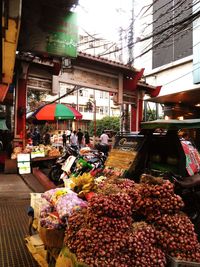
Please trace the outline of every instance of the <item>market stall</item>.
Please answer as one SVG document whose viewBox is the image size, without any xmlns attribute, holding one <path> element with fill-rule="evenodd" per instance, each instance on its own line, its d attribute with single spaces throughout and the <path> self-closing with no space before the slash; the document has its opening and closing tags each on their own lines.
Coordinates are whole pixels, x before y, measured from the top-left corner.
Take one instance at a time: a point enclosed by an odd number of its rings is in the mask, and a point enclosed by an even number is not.
<svg viewBox="0 0 200 267">
<path fill-rule="evenodd" d="M 184 204 L 181 198 L 174 193 L 174 185 L 168 180 L 148 175 L 141 175 L 139 184 L 134 181 L 122 178 L 114 174 L 95 177 L 88 173 L 76 177 L 70 178 L 65 187 L 47 191 L 41 195 L 41 202 L 38 223 L 38 231 L 47 251 L 49 266 L 82 266 L 125 266 L 155 267 L 174 266 L 178 266 L 182 262 L 187 266 L 200 266 L 200 246 L 192 223 L 185 213 L 181 212 Z"/>
<path fill-rule="evenodd" d="M 48 257 L 48 266 L 68 266 L 72 267 L 79 266 L 98 267 L 111 266 L 169 267 L 180 266 L 195 267 L 200 266 L 200 244 L 193 224 L 189 217 L 183 212 L 185 203 L 181 197 L 175 193 L 175 186 L 170 175 L 163 177 L 158 177 L 148 174 L 144 174 L 144 167 L 146 163 L 150 169 L 157 158 L 154 153 L 158 143 L 148 141 L 153 140 L 150 130 L 147 135 L 143 134 L 132 136 L 117 136 L 115 145 L 109 155 L 101 172 L 96 172 L 89 168 L 84 173 L 72 168 L 65 173 L 65 187 L 50 190 L 40 195 L 40 202 L 37 220 L 37 229 L 46 249 Z M 183 147 L 179 139 L 173 137 L 171 147 L 160 152 L 177 151 L 176 157 L 182 148 L 181 153 L 185 155 L 187 147 Z M 194 170 L 183 156 L 184 171 Z M 162 135 L 155 134 L 156 140 L 165 140 L 169 137 L 166 133 Z M 174 166 L 175 160 L 166 158 L 169 165 Z M 193 150 L 186 152 L 193 155 L 197 152 Z M 174 140 L 178 140 L 179 148 L 175 146 Z M 77 161 L 79 167 L 84 163 Z M 145 161 L 144 155 L 148 156 Z M 83 152 L 87 154 L 88 150 Z"/>
<path fill-rule="evenodd" d="M 13 149 L 13 153 L 11 155 L 11 162 L 14 162 L 14 164 L 18 169 L 18 173 L 23 174 L 30 173 L 32 167 L 37 166 L 42 162 L 46 162 L 50 164 L 51 164 L 60 156 L 60 152 L 56 147 L 49 145 L 46 146 L 42 144 L 41 144 L 37 146 L 27 145 L 24 149 L 21 147 L 16 147 Z"/>
</svg>

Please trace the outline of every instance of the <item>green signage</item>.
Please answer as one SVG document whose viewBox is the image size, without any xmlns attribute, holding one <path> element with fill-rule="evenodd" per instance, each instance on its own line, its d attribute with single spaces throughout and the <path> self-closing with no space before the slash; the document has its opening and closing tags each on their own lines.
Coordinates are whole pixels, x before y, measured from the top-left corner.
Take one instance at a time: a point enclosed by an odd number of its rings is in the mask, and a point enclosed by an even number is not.
<svg viewBox="0 0 200 267">
<path fill-rule="evenodd" d="M 70 12 L 66 15 L 67 16 L 59 19 L 61 20 L 58 20 L 59 24 L 54 24 L 50 33 L 49 31 L 49 37 L 47 38 L 47 42 L 46 51 L 50 54 L 54 54 L 64 56 L 76 57 L 77 55 L 78 34 L 77 18 L 77 14 L 72 12 Z"/>
<path fill-rule="evenodd" d="M 64 57 L 77 57 L 78 31 L 77 14 L 68 10 L 66 8 L 62 8 L 56 5 L 56 1 L 52 4 L 47 4 L 48 0 L 47 1 L 35 0 L 30 2 L 29 0 L 24 0 L 24 9 L 22 15 L 22 23 L 20 31 L 20 35 L 18 45 L 18 50 L 21 51 L 33 52 L 37 54 L 47 55 L 52 55 Z"/>
</svg>

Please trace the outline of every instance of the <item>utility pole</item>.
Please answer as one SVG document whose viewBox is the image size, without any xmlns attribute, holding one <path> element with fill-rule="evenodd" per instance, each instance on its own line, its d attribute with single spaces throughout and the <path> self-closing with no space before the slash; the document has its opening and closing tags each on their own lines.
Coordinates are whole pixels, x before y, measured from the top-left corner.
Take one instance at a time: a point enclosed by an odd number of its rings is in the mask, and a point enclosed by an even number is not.
<svg viewBox="0 0 200 267">
<path fill-rule="evenodd" d="M 128 62 L 129 65 L 132 65 L 134 61 L 134 45 L 133 47 L 134 39 L 134 0 L 132 0 L 131 18 L 130 27 L 129 25 L 128 40 L 128 53 L 129 57 Z"/>
<path fill-rule="evenodd" d="M 129 57 L 128 60 L 128 65 L 132 66 L 134 61 L 134 49 L 133 45 L 134 41 L 134 0 L 132 0 L 131 18 L 131 20 L 128 33 L 128 53 Z M 124 104 L 124 127 L 123 127 L 126 132 L 129 132 L 130 130 L 130 123 L 129 116 L 130 118 L 129 109 L 129 104 Z"/>
</svg>

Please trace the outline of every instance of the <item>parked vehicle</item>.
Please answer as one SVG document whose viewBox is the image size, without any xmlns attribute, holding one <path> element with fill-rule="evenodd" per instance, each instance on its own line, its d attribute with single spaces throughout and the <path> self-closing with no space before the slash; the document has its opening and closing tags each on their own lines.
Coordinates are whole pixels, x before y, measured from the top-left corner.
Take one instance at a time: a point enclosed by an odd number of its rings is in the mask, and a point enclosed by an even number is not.
<svg viewBox="0 0 200 267">
<path fill-rule="evenodd" d="M 49 174 L 49 178 L 57 185 L 61 183 L 62 183 L 62 175 L 63 173 L 64 177 L 72 175 L 75 176 L 81 175 L 85 172 L 90 172 L 94 175 L 99 172 L 103 169 L 105 160 L 106 160 L 106 156 L 103 152 L 89 148 L 90 147 L 83 148 L 79 151 L 78 147 L 70 146 L 68 145 L 62 156 L 60 157 L 52 167 Z"/>
<path fill-rule="evenodd" d="M 53 166 L 52 166 L 48 176 L 49 176 L 50 180 L 52 180 L 56 185 L 60 183 L 60 177 L 63 172 L 62 167 L 66 160 L 72 155 L 76 157 L 78 156 L 78 147 L 76 147 L 68 145 L 65 149 L 62 155 L 58 158 Z"/>
<path fill-rule="evenodd" d="M 141 130 L 139 134 L 121 134 L 116 136 L 116 141 L 114 148 L 133 151 L 137 151 L 137 156 L 125 176 L 138 182 L 141 174 L 146 173 L 151 174 L 154 176 L 161 176 L 172 181 L 175 186 L 175 192 L 181 196 L 185 204 L 184 210 L 194 223 L 196 231 L 200 239 L 200 160 L 200 155 L 193 142 L 184 139 L 179 136 L 180 130 L 185 131 L 189 129 L 195 129 L 200 128 L 200 119 L 194 119 L 192 120 L 185 120 L 181 121 L 177 120 L 161 120 L 149 122 L 145 122 L 141 124 Z"/>
</svg>

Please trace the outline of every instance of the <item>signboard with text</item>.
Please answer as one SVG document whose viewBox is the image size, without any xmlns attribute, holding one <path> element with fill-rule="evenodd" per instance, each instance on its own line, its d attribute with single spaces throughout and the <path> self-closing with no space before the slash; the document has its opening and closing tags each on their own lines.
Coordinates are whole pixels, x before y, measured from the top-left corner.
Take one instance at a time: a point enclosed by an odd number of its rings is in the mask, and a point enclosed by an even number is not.
<svg viewBox="0 0 200 267">
<path fill-rule="evenodd" d="M 20 33 L 19 44 L 18 51 L 38 52 L 37 53 L 54 55 L 64 57 L 76 57 L 77 55 L 78 32 L 77 19 L 77 14 L 55 6 L 45 4 L 38 0 L 30 2 L 26 0 L 23 5 L 22 21 L 22 25 Z"/>
</svg>

